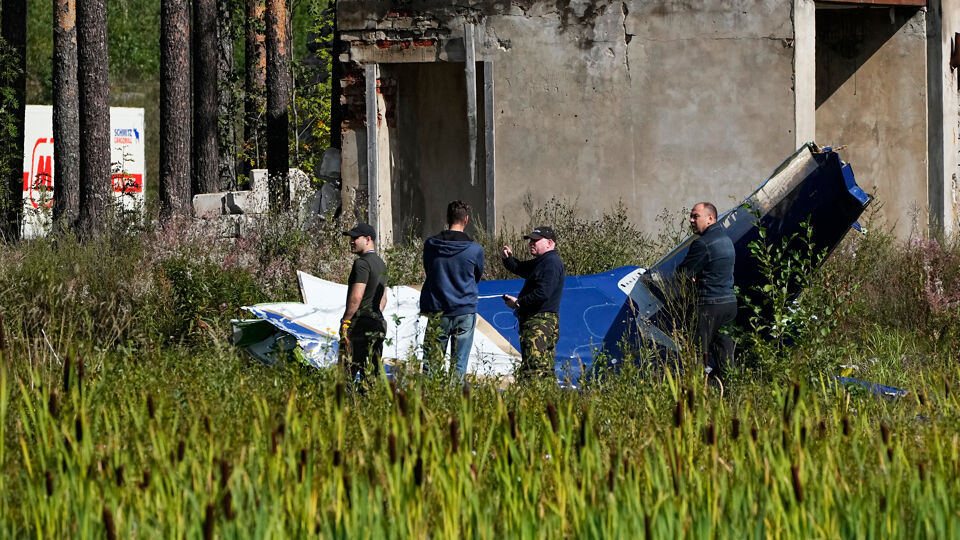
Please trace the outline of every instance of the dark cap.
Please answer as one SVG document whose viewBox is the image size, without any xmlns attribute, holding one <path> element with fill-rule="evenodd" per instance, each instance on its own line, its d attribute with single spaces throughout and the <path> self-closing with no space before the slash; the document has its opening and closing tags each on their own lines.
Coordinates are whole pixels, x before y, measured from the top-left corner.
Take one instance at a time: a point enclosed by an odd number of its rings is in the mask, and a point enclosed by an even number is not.
<svg viewBox="0 0 960 540">
<path fill-rule="evenodd" d="M 545 238 L 556 241 L 556 236 L 552 228 L 548 226 L 542 226 L 534 228 L 529 234 L 524 235 L 523 239 L 529 239 L 538 240 L 542 238 Z"/>
<path fill-rule="evenodd" d="M 376 237 L 375 229 L 371 225 L 360 222 L 355 227 L 348 231 L 344 231 L 342 235 L 350 236 L 351 238 L 355 238 L 364 236 L 368 236 L 374 238 Z"/>
</svg>

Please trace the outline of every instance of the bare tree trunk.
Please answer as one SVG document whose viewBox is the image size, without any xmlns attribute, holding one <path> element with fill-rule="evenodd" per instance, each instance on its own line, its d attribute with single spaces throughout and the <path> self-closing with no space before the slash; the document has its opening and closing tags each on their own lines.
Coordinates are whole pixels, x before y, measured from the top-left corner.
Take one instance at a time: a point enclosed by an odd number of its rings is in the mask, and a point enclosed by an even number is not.
<svg viewBox="0 0 960 540">
<path fill-rule="evenodd" d="M 246 167 L 248 175 L 250 168 L 262 168 L 265 145 L 261 120 L 265 105 L 266 58 L 264 28 L 265 22 L 265 11 L 264 0 L 246 0 L 245 80 L 244 127 L 244 140 L 248 148 L 246 153 L 250 158 L 251 167 Z"/>
<path fill-rule="evenodd" d="M 79 89 L 80 163 L 80 207 L 79 222 L 81 233 L 88 238 L 102 232 L 107 222 L 107 212 L 111 210 L 112 185 L 110 155 L 109 61 L 107 39 L 107 17 L 106 0 L 81 0 L 77 5 L 78 85 Z"/>
<path fill-rule="evenodd" d="M 288 113 L 290 97 L 289 50 L 287 34 L 287 19 L 288 15 L 285 0 L 267 0 L 266 29 L 267 79 L 270 83 L 267 87 L 267 164 L 270 186 L 270 203 L 273 210 L 287 210 L 290 206 L 290 192 L 287 180 L 289 163 L 288 128 Z"/>
<path fill-rule="evenodd" d="M 0 81 L 3 87 L 12 88 L 16 102 L 16 109 L 13 113 L 16 133 L 8 134 L 13 140 L 7 140 L 6 150 L 7 154 L 0 157 L 5 160 L 10 174 L 6 182 L 7 200 L 2 201 L 2 219 L 0 223 L 0 229 L 6 238 L 12 240 L 19 238 L 24 203 L 23 194 L 26 180 L 23 176 L 23 145 L 25 105 L 26 41 L 27 5 L 26 0 L 3 0 L 0 4 L 2 15 L 0 22 L 0 34 L 18 56 L 17 61 L 19 72 L 11 79 Z"/>
<path fill-rule="evenodd" d="M 218 132 L 217 136 L 219 160 L 218 168 L 219 176 L 220 189 L 233 189 L 236 184 L 235 124 L 233 111 L 234 67 L 234 50 L 232 17 L 234 0 L 217 0 L 217 72 L 218 94 Z"/>
<path fill-rule="evenodd" d="M 188 216 L 191 212 L 190 144 L 190 56 L 189 52 L 190 10 L 189 0 L 161 0 L 161 57 L 160 136 L 160 222 L 165 223 L 178 216 Z"/>
<path fill-rule="evenodd" d="M 194 60 L 194 105 L 193 146 L 194 152 L 193 185 L 194 193 L 211 193 L 219 191 L 218 181 L 217 130 L 217 101 L 216 0 L 194 0 L 194 24 L 193 28 Z"/>
<path fill-rule="evenodd" d="M 79 219 L 80 191 L 79 168 L 79 110 L 77 68 L 78 62 L 75 0 L 53 0 L 54 30 L 54 41 L 52 75 L 53 91 L 53 123 L 55 174 L 53 209 L 54 226 L 69 229 L 75 228 Z"/>
</svg>

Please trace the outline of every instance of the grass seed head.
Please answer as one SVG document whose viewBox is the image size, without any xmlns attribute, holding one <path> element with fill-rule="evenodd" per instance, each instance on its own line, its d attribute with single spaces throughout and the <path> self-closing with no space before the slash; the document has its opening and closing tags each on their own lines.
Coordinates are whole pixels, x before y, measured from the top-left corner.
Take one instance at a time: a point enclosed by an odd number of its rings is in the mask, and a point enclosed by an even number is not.
<svg viewBox="0 0 960 540">
<path fill-rule="evenodd" d="M 114 522 L 113 515 L 109 508 L 104 506 L 102 512 L 102 519 L 105 529 L 106 538 L 109 540 L 116 540 L 117 536 L 116 529 Z"/>
<path fill-rule="evenodd" d="M 84 359 L 81 355 L 77 360 L 77 381 L 78 389 L 82 392 L 83 383 L 85 378 L 85 363 Z"/>
<path fill-rule="evenodd" d="M 123 487 L 124 483 L 124 475 L 125 469 L 123 465 L 121 465 L 115 468 L 115 478 L 117 487 Z"/>
<path fill-rule="evenodd" d="M 177 463 L 181 463 L 183 460 L 185 455 L 185 451 L 186 445 L 184 439 L 179 439 L 177 446 L 176 459 Z"/>
<path fill-rule="evenodd" d="M 879 509 L 881 513 L 885 512 L 887 507 L 887 501 L 885 496 L 881 494 L 879 498 Z"/>
<path fill-rule="evenodd" d="M 406 392 L 402 390 L 396 391 L 396 399 L 398 411 L 400 415 L 405 417 L 407 412 L 407 405 Z"/>
<path fill-rule="evenodd" d="M 68 354 L 65 359 L 64 362 L 62 374 L 62 388 L 65 395 L 69 395 L 71 373 L 72 371 L 72 360 L 71 355 Z"/>
<path fill-rule="evenodd" d="M 228 484 L 230 477 L 232 473 L 232 467 L 229 461 L 225 458 L 219 461 L 220 475 L 220 484 L 221 488 L 225 488 Z"/>
<path fill-rule="evenodd" d="M 805 424 L 800 426 L 800 443 L 801 445 L 805 445 L 806 440 L 807 436 L 807 427 Z"/>
<path fill-rule="evenodd" d="M 342 381 L 338 381 L 335 386 L 335 402 L 337 409 L 342 409 L 344 397 L 344 391 L 345 393 L 344 385 Z"/>
<path fill-rule="evenodd" d="M 546 408 L 546 412 L 551 425 L 552 431 L 556 434 L 558 431 L 559 424 L 558 415 L 556 407 L 553 402 L 548 402 Z"/>
<path fill-rule="evenodd" d="M 678 400 L 675 405 L 673 413 L 673 419 L 675 428 L 681 427 L 683 420 L 683 405 L 682 401 Z"/>
<path fill-rule="evenodd" d="M 334 468 L 339 467 L 342 463 L 342 454 L 339 449 L 335 449 L 332 454 L 332 464 Z"/>
<path fill-rule="evenodd" d="M 52 496 L 54 487 L 53 480 L 53 476 L 50 470 L 45 472 L 45 483 L 46 493 L 48 497 Z"/>
<path fill-rule="evenodd" d="M 890 432 L 888 427 L 885 423 L 881 423 L 880 427 L 881 429 L 881 433 L 882 441 L 884 445 L 889 445 Z"/>
<path fill-rule="evenodd" d="M 707 424 L 704 428 L 704 443 L 710 446 L 714 446 L 716 443 L 716 439 L 715 426 L 712 422 Z"/>
<path fill-rule="evenodd" d="M 391 465 L 397 463 L 397 439 L 395 433 L 391 432 L 388 437 L 388 454 Z"/>
<path fill-rule="evenodd" d="M 451 442 L 451 449 L 453 453 L 457 453 L 459 449 L 459 423 L 457 417 L 451 417 L 449 424 L 449 434 Z"/>
<path fill-rule="evenodd" d="M 215 510 L 213 503 L 208 503 L 205 509 L 205 516 L 203 524 L 203 536 L 204 540 L 212 540 L 214 536 Z"/>
<path fill-rule="evenodd" d="M 343 486 L 345 497 L 349 507 L 351 504 L 351 479 L 350 475 L 345 472 L 342 476 Z"/>
<path fill-rule="evenodd" d="M 423 479 L 423 462 L 422 457 L 418 454 L 413 470 L 415 486 L 419 487 L 422 485 Z"/>
<path fill-rule="evenodd" d="M 471 384 L 468 382 L 464 382 L 461 388 L 461 394 L 463 399 L 469 401 L 471 394 Z"/>
<path fill-rule="evenodd" d="M 151 481 L 151 473 L 149 469 L 143 471 L 142 478 L 141 482 L 138 484 L 138 488 L 142 490 L 149 488 Z"/>
<path fill-rule="evenodd" d="M 518 436 L 518 432 L 515 412 L 512 410 L 508 410 L 508 418 L 509 430 L 511 438 L 516 439 Z"/>
<path fill-rule="evenodd" d="M 233 520 L 235 516 L 234 510 L 232 504 L 232 495 L 230 490 L 226 490 L 222 498 L 221 502 L 222 510 L 224 517 L 228 520 Z"/>
<path fill-rule="evenodd" d="M 799 473 L 799 467 L 794 463 L 791 467 L 791 477 L 795 499 L 799 503 L 803 503 L 803 491 Z"/>
<path fill-rule="evenodd" d="M 751 426 L 750 432 L 751 440 L 755 443 L 757 442 L 758 438 L 758 430 L 756 426 L 754 425 L 755 426 Z"/>
<path fill-rule="evenodd" d="M 687 406 L 690 411 L 694 411 L 694 391 L 690 388 L 685 388 L 686 399 L 687 401 Z"/>
<path fill-rule="evenodd" d="M 78 443 L 82 442 L 84 433 L 82 419 L 78 416 L 75 420 L 75 438 Z"/>
<path fill-rule="evenodd" d="M 148 413 L 148 417 L 151 421 L 155 419 L 156 411 L 155 403 L 153 398 L 151 394 L 148 394 L 146 400 L 147 411 Z"/>
<path fill-rule="evenodd" d="M 918 473 L 919 478 L 921 482 L 924 482 L 926 477 L 925 464 L 923 461 L 917 463 Z"/>
<path fill-rule="evenodd" d="M 740 418 L 734 417 L 731 422 L 731 437 L 733 440 L 737 440 L 739 436 L 740 432 Z"/>
<path fill-rule="evenodd" d="M 850 423 L 849 418 L 845 415 L 842 419 L 842 432 L 844 436 L 849 436 L 850 432 Z"/>
<path fill-rule="evenodd" d="M 59 418 L 59 413 L 60 409 L 59 402 L 59 396 L 56 390 L 52 390 L 49 396 L 48 403 L 48 411 L 51 417 L 55 418 Z"/>
</svg>

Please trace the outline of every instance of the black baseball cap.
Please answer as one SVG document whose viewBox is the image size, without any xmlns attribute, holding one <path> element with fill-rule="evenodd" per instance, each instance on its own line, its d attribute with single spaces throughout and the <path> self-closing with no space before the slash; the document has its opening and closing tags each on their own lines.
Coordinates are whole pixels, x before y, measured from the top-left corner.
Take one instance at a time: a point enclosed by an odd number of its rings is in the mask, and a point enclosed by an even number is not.
<svg viewBox="0 0 960 540">
<path fill-rule="evenodd" d="M 375 230 L 371 225 L 361 222 L 354 227 L 348 231 L 344 231 L 342 235 L 350 236 L 351 238 L 355 238 L 364 236 L 368 236 L 374 239 L 376 235 Z"/>
<path fill-rule="evenodd" d="M 524 235 L 523 239 L 529 239 L 538 240 L 544 238 L 556 241 L 556 236 L 552 228 L 548 226 L 540 226 L 535 228 L 528 234 Z"/>
</svg>

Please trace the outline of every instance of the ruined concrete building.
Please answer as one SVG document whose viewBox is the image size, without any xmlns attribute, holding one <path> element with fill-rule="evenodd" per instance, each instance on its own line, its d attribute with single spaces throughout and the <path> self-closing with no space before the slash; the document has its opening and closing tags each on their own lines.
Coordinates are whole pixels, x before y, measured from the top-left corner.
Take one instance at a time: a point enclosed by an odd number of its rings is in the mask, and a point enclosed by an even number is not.
<svg viewBox="0 0 960 540">
<path fill-rule="evenodd" d="M 525 225 L 524 199 L 540 204 L 554 196 L 575 200 L 584 212 L 603 212 L 622 200 L 636 224 L 655 231 L 657 214 L 709 199 L 725 209 L 752 191 L 783 159 L 806 141 L 845 147 L 841 155 L 853 165 L 859 184 L 883 202 L 882 212 L 902 237 L 940 227 L 951 233 L 958 227 L 958 136 L 960 129 L 957 69 L 960 63 L 954 32 L 960 31 L 960 0 L 596 0 L 338 0 L 337 5 L 344 203 L 362 216 L 369 202 L 370 217 L 387 243 L 411 230 L 427 235 L 443 228 L 445 204 L 460 197 L 475 206 L 475 219 L 490 228 Z"/>
</svg>

